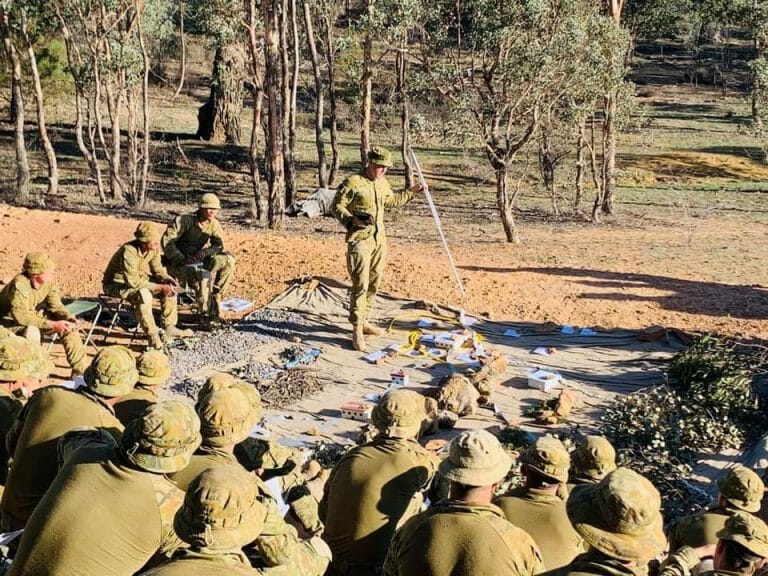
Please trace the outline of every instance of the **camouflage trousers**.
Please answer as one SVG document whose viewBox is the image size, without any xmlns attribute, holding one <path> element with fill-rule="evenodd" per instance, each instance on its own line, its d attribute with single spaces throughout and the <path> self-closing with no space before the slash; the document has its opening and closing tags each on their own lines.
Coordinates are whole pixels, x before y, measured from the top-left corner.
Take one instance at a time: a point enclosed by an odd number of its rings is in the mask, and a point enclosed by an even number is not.
<svg viewBox="0 0 768 576">
<path fill-rule="evenodd" d="M 376 296 L 381 284 L 385 267 L 387 251 L 386 242 L 379 242 L 372 236 L 364 239 L 347 243 L 347 265 L 352 284 L 350 296 L 349 317 L 350 322 L 354 325 L 362 324 L 368 321 Z"/>
<path fill-rule="evenodd" d="M 77 373 L 82 374 L 90 363 L 84 346 L 82 337 L 79 331 L 75 330 L 59 336 L 59 338 L 63 346 L 68 364 Z M 42 334 L 39 328 L 31 326 L 12 326 L 7 328 L 12 332 L 38 344 L 41 344 Z"/>
<path fill-rule="evenodd" d="M 323 576 L 329 564 L 331 553 L 327 545 L 318 537 L 301 542 L 296 551 L 296 553 L 289 562 L 276 566 L 265 568 L 257 568 L 256 571 L 261 574 L 272 576 Z"/>
<path fill-rule="evenodd" d="M 169 268 L 170 274 L 176 278 L 183 287 L 188 287 L 194 290 L 199 313 L 207 314 L 210 308 L 210 301 L 211 295 L 220 295 L 224 293 L 234 278 L 235 264 L 235 257 L 227 252 L 205 256 L 202 265 L 183 265 Z"/>
<path fill-rule="evenodd" d="M 135 312 L 137 320 L 143 331 L 147 334 L 158 334 L 158 329 L 153 314 L 153 302 L 154 296 L 149 289 L 132 290 L 120 285 L 113 285 L 104 286 L 104 292 L 111 296 L 124 298 L 131 304 Z M 178 321 L 177 296 L 166 296 L 162 294 L 158 296 L 161 308 L 161 324 L 163 328 L 175 327 Z"/>
</svg>

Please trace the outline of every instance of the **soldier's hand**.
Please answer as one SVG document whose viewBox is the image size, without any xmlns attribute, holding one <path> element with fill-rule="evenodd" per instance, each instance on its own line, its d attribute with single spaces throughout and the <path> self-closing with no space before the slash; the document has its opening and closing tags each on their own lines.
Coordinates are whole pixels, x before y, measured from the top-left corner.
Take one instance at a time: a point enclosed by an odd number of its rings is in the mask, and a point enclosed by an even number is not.
<svg viewBox="0 0 768 576">
<path fill-rule="evenodd" d="M 50 325 L 50 329 L 56 333 L 61 335 L 69 332 L 74 329 L 76 325 L 66 320 L 59 320 L 55 321 L 52 321 Z"/>
<path fill-rule="evenodd" d="M 175 295 L 175 291 L 174 287 L 170 284 L 160 284 L 159 287 L 160 293 L 161 293 L 167 297 Z"/>
</svg>

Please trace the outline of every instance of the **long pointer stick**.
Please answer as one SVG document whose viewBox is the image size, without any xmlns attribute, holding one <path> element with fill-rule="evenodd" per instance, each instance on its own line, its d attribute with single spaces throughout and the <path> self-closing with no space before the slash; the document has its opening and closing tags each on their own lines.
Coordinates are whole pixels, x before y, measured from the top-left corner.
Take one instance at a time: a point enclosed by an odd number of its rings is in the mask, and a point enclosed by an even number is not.
<svg viewBox="0 0 768 576">
<path fill-rule="evenodd" d="M 459 274 L 444 234 L 440 218 L 437 211 L 427 183 L 415 154 L 414 150 L 410 148 L 410 155 L 418 176 L 419 182 L 422 188 L 432 215 L 435 221 L 444 250 L 448 258 L 451 268 L 453 272 L 455 281 L 463 301 L 465 297 L 465 292 L 462 280 Z"/>
</svg>

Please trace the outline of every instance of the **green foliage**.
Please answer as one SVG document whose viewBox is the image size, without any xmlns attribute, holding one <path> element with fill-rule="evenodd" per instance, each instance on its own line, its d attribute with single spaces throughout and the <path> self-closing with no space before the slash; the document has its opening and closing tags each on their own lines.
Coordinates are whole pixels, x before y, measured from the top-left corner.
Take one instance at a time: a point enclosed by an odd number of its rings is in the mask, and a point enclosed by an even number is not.
<svg viewBox="0 0 768 576">
<path fill-rule="evenodd" d="M 189 4 L 188 22 L 189 32 L 206 36 L 210 38 L 215 46 L 219 46 L 243 40 L 246 28 L 242 25 L 245 20 L 244 3 L 236 0 L 192 0 Z"/>
<path fill-rule="evenodd" d="M 42 47 L 36 50 L 37 63 L 40 77 L 45 89 L 60 89 L 69 84 L 70 78 L 67 69 L 68 64 L 67 59 L 66 48 L 64 42 L 58 39 L 52 39 Z"/>
<path fill-rule="evenodd" d="M 690 348 L 673 358 L 669 370 L 670 384 L 638 392 L 618 399 L 606 412 L 603 418 L 603 431 L 617 449 L 621 462 L 654 480 L 662 493 L 667 519 L 691 512 L 696 505 L 706 504 L 698 490 L 689 483 L 691 468 L 700 452 L 705 450 L 718 451 L 727 448 L 740 448 L 768 428 L 768 421 L 752 389 L 751 378 L 757 363 L 764 361 L 755 356 L 738 352 L 731 343 L 712 337 L 705 337 L 696 341 Z"/>
<path fill-rule="evenodd" d="M 654 39 L 661 38 L 670 38 L 679 33 L 694 10 L 694 0 L 629 0 L 625 5 L 623 18 L 624 24 L 635 36 Z"/>
</svg>

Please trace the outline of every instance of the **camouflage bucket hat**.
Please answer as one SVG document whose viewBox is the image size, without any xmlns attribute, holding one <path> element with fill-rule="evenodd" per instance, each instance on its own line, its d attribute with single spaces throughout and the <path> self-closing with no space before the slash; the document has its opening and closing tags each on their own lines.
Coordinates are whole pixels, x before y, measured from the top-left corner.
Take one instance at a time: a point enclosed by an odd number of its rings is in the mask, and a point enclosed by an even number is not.
<svg viewBox="0 0 768 576">
<path fill-rule="evenodd" d="M 194 479 L 188 488 L 183 505 L 177 512 L 174 519 L 174 529 L 178 536 L 187 543 L 195 547 L 223 550 L 238 549 L 255 540 L 260 534 L 264 526 L 266 510 L 258 500 L 259 495 L 257 485 L 252 476 L 236 463 L 207 469 Z"/>
<path fill-rule="evenodd" d="M 197 401 L 198 403 L 206 396 L 212 392 L 228 388 L 240 381 L 229 373 L 216 373 L 208 378 L 204 383 L 198 392 L 197 397 Z"/>
<path fill-rule="evenodd" d="M 256 387 L 250 384 L 244 382 L 238 381 L 231 388 L 240 391 L 247 399 L 251 407 L 251 423 L 249 427 L 249 430 L 253 428 L 263 417 L 263 408 L 260 394 Z"/>
<path fill-rule="evenodd" d="M 76 450 L 82 448 L 117 448 L 118 444 L 112 435 L 105 428 L 87 427 L 77 427 L 67 432 L 60 437 L 57 442 L 57 456 L 58 466 L 60 469 L 68 457 Z"/>
<path fill-rule="evenodd" d="M 467 486 L 487 486 L 501 481 L 510 470 L 512 462 L 510 457 L 502 447 L 496 437 L 484 430 L 473 430 L 461 434 L 452 440 L 449 446 L 449 456 L 439 465 L 439 471 L 444 478 Z"/>
<path fill-rule="evenodd" d="M 41 251 L 37 251 L 26 254 L 23 265 L 23 272 L 30 274 L 41 274 L 49 270 L 53 270 L 55 266 L 52 260 L 47 253 Z"/>
<path fill-rule="evenodd" d="M 208 209 L 221 209 L 221 204 L 219 198 L 215 194 L 211 193 L 206 193 L 201 196 L 199 203 L 199 208 Z"/>
<path fill-rule="evenodd" d="M 169 359 L 165 353 L 159 350 L 148 350 L 141 355 L 137 361 L 138 383 L 147 386 L 157 386 L 163 384 L 167 380 L 171 373 L 171 368 Z"/>
<path fill-rule="evenodd" d="M 765 491 L 765 485 L 758 475 L 753 471 L 741 465 L 737 465 L 717 481 L 717 485 L 720 493 L 730 504 L 737 508 L 751 513 L 755 513 L 759 511 L 761 506 L 761 501 Z"/>
<path fill-rule="evenodd" d="M 152 223 L 148 222 L 140 222 L 135 230 L 134 235 L 138 241 L 147 243 L 160 240 L 161 236 L 159 228 Z"/>
<path fill-rule="evenodd" d="M 391 438 L 412 438 L 417 436 L 421 428 L 422 423 L 426 416 L 424 396 L 416 392 L 402 389 L 392 391 L 384 395 L 377 405 L 373 408 L 371 419 L 375 427 L 382 433 Z"/>
<path fill-rule="evenodd" d="M 16 335 L 11 335 L 0 339 L 0 381 L 13 382 L 30 378 L 38 380 L 45 380 L 51 372 L 53 365 L 44 349 L 38 344 Z"/>
<path fill-rule="evenodd" d="M 593 547 L 611 558 L 627 561 L 648 561 L 662 552 L 666 547 L 666 539 L 663 532 L 663 521 L 661 513 L 661 498 L 659 492 L 646 478 L 627 468 L 618 468 L 597 484 L 576 486 L 567 502 L 567 512 L 575 530 Z"/>
<path fill-rule="evenodd" d="M 584 442 L 579 444 L 571 455 L 573 476 L 583 478 L 595 482 L 599 481 L 609 473 L 616 469 L 616 454 L 615 450 L 608 440 L 599 436 L 587 436 Z"/>
<path fill-rule="evenodd" d="M 560 440 L 551 436 L 543 436 L 535 441 L 521 456 L 520 461 L 529 468 L 541 474 L 558 482 L 567 482 L 570 463 L 570 457 L 567 450 Z"/>
<path fill-rule="evenodd" d="M 375 146 L 370 149 L 367 154 L 367 158 L 369 163 L 388 168 L 393 166 L 393 159 L 390 151 L 385 148 L 379 146 Z"/>
<path fill-rule="evenodd" d="M 128 460 L 141 469 L 157 473 L 172 473 L 187 467 L 191 456 L 200 444 L 200 421 L 190 405 L 179 401 L 166 401 L 149 406 L 142 415 L 129 423 L 122 436 L 121 445 Z"/>
<path fill-rule="evenodd" d="M 83 375 L 88 388 L 97 394 L 108 398 L 126 395 L 133 389 L 138 379 L 138 373 L 135 360 L 130 350 L 122 346 L 114 345 L 101 349 Z"/>
<path fill-rule="evenodd" d="M 213 392 L 202 399 L 196 406 L 196 410 L 201 422 L 201 430 L 203 445 L 219 447 L 239 443 L 247 437 L 252 427 L 252 405 L 240 390 L 233 388 L 229 388 Z"/>
<path fill-rule="evenodd" d="M 727 519 L 724 528 L 717 533 L 717 537 L 721 540 L 727 540 L 735 542 L 741 545 L 755 555 L 764 558 L 768 558 L 768 527 L 763 520 L 751 514 L 747 514 L 742 512 L 738 512 Z"/>
</svg>

